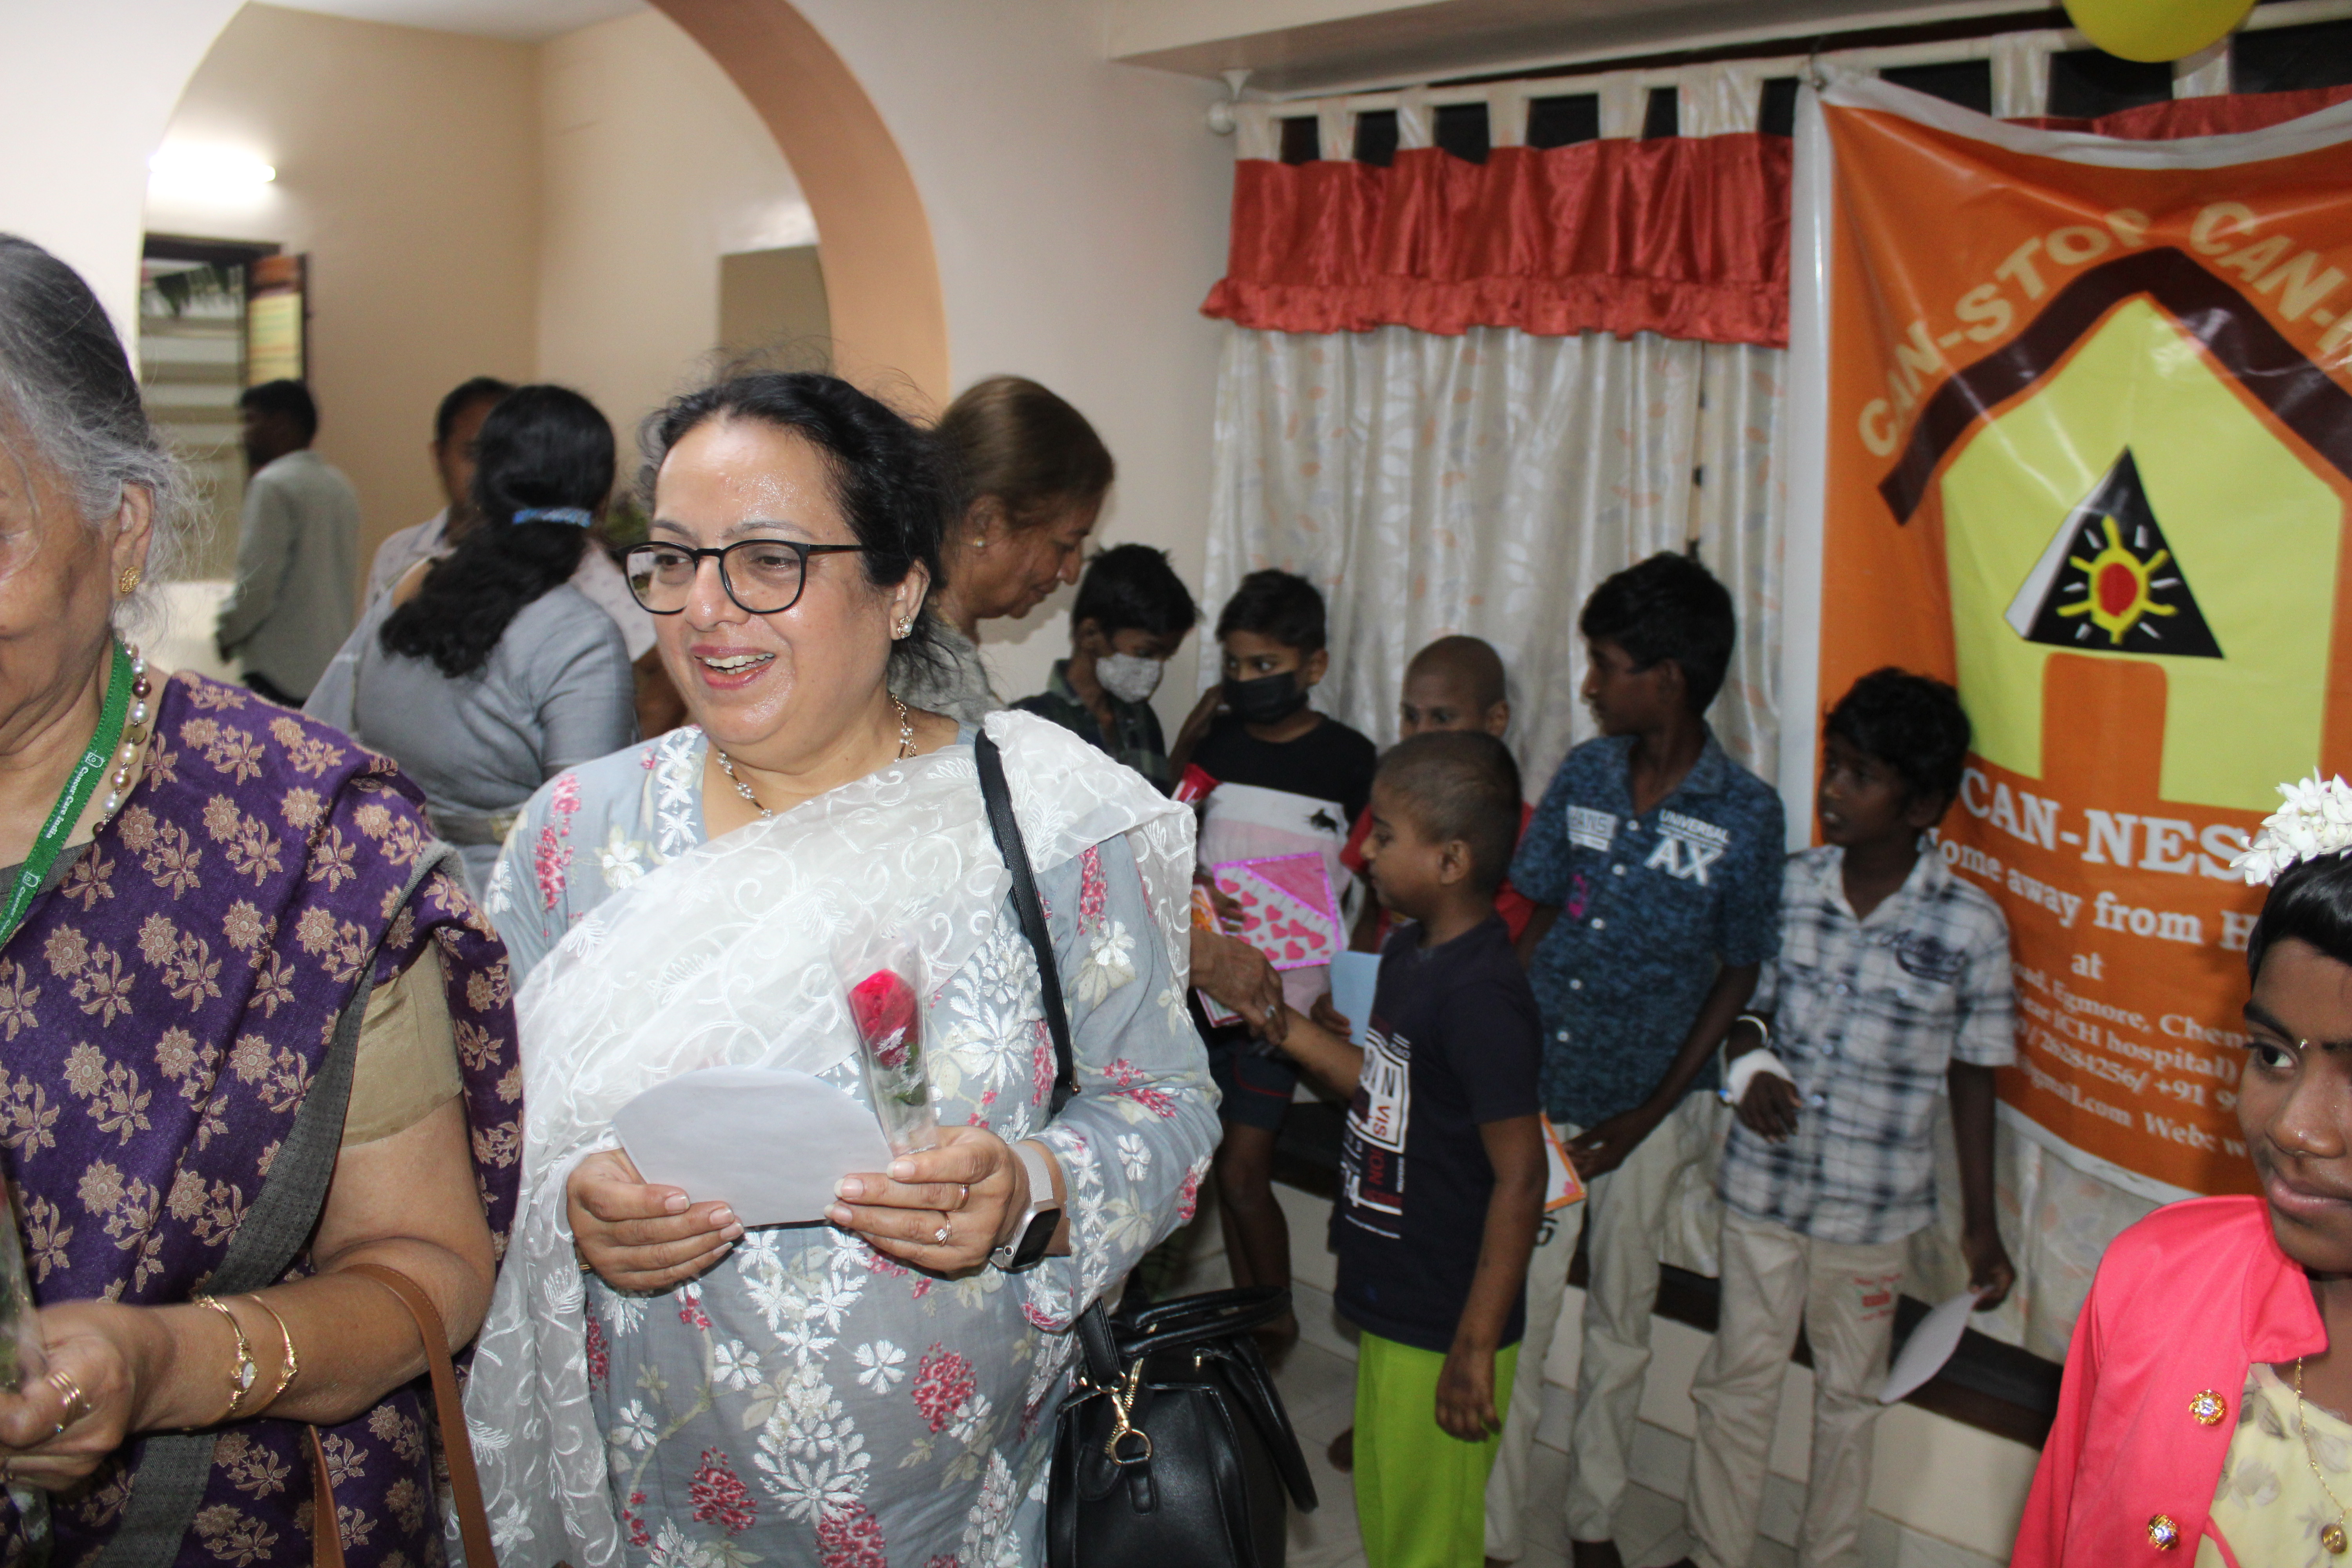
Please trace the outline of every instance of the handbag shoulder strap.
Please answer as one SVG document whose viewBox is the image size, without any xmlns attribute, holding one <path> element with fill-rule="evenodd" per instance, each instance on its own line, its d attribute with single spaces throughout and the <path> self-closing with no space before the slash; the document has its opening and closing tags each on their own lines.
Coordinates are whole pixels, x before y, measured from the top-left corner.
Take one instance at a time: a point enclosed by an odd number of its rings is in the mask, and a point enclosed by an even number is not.
<svg viewBox="0 0 2352 1568">
<path fill-rule="evenodd" d="M 975 737 L 974 749 L 984 803 L 992 836 L 1011 874 L 1015 910 L 1039 967 L 1044 1006 L 1055 1053 L 1056 1074 L 1049 1111 L 1057 1117 L 1069 1100 L 1077 1094 L 1072 1038 L 1055 957 L 1041 897 L 1011 801 L 1000 750 L 983 730 Z M 1097 1298 L 1080 1314 L 1077 1321 L 1079 1350 L 1096 1387 L 1109 1387 L 1118 1372 L 1114 1335 L 1105 1303 Z"/>
<path fill-rule="evenodd" d="M 974 753 L 992 835 L 1012 877 L 1014 906 L 1022 929 L 1033 949 L 1039 970 L 1044 1009 L 1055 1052 L 1056 1072 L 1050 1105 L 1051 1113 L 1057 1116 L 1069 1100 L 1078 1093 L 1066 1007 L 1045 911 L 1024 842 L 1013 808 L 1000 750 L 983 729 L 974 739 Z"/>
<path fill-rule="evenodd" d="M 243 1294 L 276 1283 L 299 1255 L 317 1224 L 340 1152 L 357 1049 L 377 960 L 394 922 L 388 919 L 358 973 L 319 1068 L 257 1197 L 249 1206 L 205 1289 L 215 1297 Z M 153 1434 L 144 1440 L 122 1522 L 95 1560 L 94 1568 L 166 1568 L 177 1558 L 211 1476 L 215 1432 Z M 393 909 L 404 908 L 432 871 L 457 854 L 449 845 L 435 843 L 425 847 Z"/>
<path fill-rule="evenodd" d="M 340 1271 L 366 1277 L 386 1288 L 409 1312 L 422 1337 L 455 1509 L 468 1568 L 497 1568 L 483 1499 L 443 1321 L 428 1295 L 407 1275 L 387 1266 L 362 1261 Z M 325 1474 L 321 1470 L 320 1490 L 326 1491 Z"/>
</svg>

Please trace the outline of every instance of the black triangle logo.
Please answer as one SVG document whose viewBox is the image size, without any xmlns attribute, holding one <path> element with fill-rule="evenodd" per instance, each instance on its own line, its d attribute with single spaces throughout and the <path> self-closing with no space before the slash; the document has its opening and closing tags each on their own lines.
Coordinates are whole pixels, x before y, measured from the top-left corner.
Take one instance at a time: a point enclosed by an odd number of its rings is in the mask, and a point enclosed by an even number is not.
<svg viewBox="0 0 2352 1568">
<path fill-rule="evenodd" d="M 2173 555 L 2147 496 L 2134 457 L 2128 448 L 2061 526 L 2010 606 L 2005 619 L 2028 641 L 2083 651 L 2219 658 L 2224 656 L 2203 616 L 2181 564 Z"/>
</svg>

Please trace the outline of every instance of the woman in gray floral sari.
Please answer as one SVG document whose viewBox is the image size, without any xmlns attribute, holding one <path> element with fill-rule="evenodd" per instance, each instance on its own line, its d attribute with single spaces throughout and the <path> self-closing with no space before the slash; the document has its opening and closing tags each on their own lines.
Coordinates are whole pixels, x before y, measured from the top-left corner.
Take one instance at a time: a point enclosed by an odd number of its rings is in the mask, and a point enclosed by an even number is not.
<svg viewBox="0 0 2352 1568">
<path fill-rule="evenodd" d="M 467 1394 L 503 1563 L 1017 1565 L 1042 1563 L 1045 1463 L 1076 1315 L 1190 1213 L 1217 1126 L 1202 1055 L 1184 1011 L 1192 820 L 1142 781 L 1052 725 L 1014 713 L 988 716 L 1044 899 L 1073 1025 L 1080 1093 L 1057 1114 L 1039 976 L 982 814 L 970 727 L 898 705 L 885 684 L 893 661 L 919 656 L 946 492 L 929 437 L 845 384 L 822 376 L 753 375 L 679 400 L 656 425 L 651 542 L 631 560 L 632 586 L 660 620 L 661 653 L 697 724 L 556 778 L 529 804 L 493 876 L 488 904 L 527 979 L 520 1002 L 527 1074 L 523 1208 Z M 795 1067 L 866 1099 L 834 954 L 898 938 L 922 950 L 925 1053 L 941 1130 L 936 1148 L 844 1180 L 828 1225 L 745 1231 L 722 1205 L 642 1182 L 610 1134 L 612 1111 L 649 1085 L 707 1065 Z"/>
</svg>

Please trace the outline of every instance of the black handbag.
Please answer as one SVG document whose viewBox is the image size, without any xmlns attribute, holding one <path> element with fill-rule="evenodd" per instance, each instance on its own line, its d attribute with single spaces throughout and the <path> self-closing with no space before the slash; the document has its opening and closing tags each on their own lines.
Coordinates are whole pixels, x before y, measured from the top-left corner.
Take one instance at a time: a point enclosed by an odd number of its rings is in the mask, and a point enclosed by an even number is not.
<svg viewBox="0 0 2352 1568">
<path fill-rule="evenodd" d="M 1313 1481 L 1253 1332 L 1288 1310 L 1286 1289 L 1265 1288 L 1208 1293 L 1146 1306 L 1114 1319 L 1098 1300 L 1076 1321 L 1080 1355 L 1076 1385 L 1056 1409 L 1047 1502 L 1048 1568 L 1282 1568 L 1286 1541 L 1286 1500 L 1307 1512 L 1318 1506 Z M 1057 1070 L 1051 1105 L 1056 1111 L 1077 1091 L 1068 1022 L 1044 909 L 1011 803 L 999 751 L 984 731 L 975 741 L 975 756 L 992 833 L 1011 873 L 1016 914 L 1036 957 Z"/>
<path fill-rule="evenodd" d="M 1112 1563 L 1175 1568 L 1282 1568 L 1286 1542 L 1286 1494 L 1303 1511 L 1314 1510 L 1318 1499 L 1296 1437 L 1253 1333 L 1288 1309 L 1286 1289 L 1262 1287 L 1184 1297 L 1113 1319 L 1097 1300 L 1078 1321 L 1082 1359 L 1077 1385 L 1057 1408 L 1048 1495 L 1049 1568 L 1102 1568 Z"/>
</svg>

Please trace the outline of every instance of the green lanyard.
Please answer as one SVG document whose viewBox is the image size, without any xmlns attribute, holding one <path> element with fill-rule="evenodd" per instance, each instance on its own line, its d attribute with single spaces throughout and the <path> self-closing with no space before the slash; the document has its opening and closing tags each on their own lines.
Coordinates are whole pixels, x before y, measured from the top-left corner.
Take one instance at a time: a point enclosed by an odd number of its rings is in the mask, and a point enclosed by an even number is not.
<svg viewBox="0 0 2352 1568">
<path fill-rule="evenodd" d="M 0 910 L 0 946 L 15 936 L 72 831 L 89 805 L 122 735 L 133 682 L 132 661 L 119 642 L 114 645 L 110 675 L 98 728 L 74 771 L 67 782 L 11 888 L 5 910 Z"/>
</svg>

